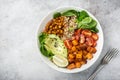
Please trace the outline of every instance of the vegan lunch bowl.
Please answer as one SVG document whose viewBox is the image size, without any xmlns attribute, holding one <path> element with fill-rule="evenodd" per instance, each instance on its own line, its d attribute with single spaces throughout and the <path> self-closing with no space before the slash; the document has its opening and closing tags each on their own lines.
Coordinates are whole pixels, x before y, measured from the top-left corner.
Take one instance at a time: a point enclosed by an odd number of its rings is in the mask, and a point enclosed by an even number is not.
<svg viewBox="0 0 120 80">
<path fill-rule="evenodd" d="M 87 69 L 98 59 L 102 49 L 103 45 L 103 33 L 100 25 L 97 19 L 91 14 L 87 11 L 87 10 L 75 7 L 63 7 L 55 10 L 48 14 L 42 21 L 38 30 L 37 37 L 38 45 L 40 52 L 41 57 L 43 61 L 56 70 L 67 73 L 74 73 L 82 71 Z"/>
</svg>

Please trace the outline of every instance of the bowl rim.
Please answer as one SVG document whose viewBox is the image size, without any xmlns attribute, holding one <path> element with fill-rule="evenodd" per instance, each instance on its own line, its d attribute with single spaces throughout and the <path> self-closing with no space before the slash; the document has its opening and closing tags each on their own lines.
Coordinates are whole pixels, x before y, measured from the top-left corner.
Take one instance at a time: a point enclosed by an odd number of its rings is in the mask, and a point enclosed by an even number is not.
<svg viewBox="0 0 120 80">
<path fill-rule="evenodd" d="M 37 29 L 36 37 L 37 39 L 37 45 L 40 55 L 41 58 L 43 62 L 47 64 L 47 65 L 55 70 L 60 71 L 58 72 L 69 73 L 76 73 L 81 72 L 88 69 L 89 68 L 94 64 L 95 64 L 98 59 L 100 56 L 103 48 L 104 40 L 103 30 L 100 24 L 98 19 L 91 13 L 87 10 L 83 8 L 74 6 L 62 6 L 64 7 L 59 7 L 53 10 L 48 12 L 41 20 L 38 28 Z M 43 20 L 47 18 L 49 14 L 54 13 L 52 12 L 57 12 L 57 10 L 62 9 L 67 9 L 65 8 L 69 9 L 67 8 L 72 9 L 81 10 L 85 10 L 89 15 L 97 21 L 97 24 L 101 27 L 99 27 L 101 31 L 101 36 L 102 36 L 101 40 L 102 38 L 101 48 L 99 52 L 99 54 L 95 60 L 87 67 L 82 69 L 79 69 L 75 71 L 71 70 L 65 71 L 58 67 L 58 68 L 55 67 L 51 65 L 46 61 L 45 60 L 43 57 L 45 55 L 42 55 L 41 51 L 39 49 L 39 43 L 38 39 L 40 26 L 43 22 Z"/>
</svg>

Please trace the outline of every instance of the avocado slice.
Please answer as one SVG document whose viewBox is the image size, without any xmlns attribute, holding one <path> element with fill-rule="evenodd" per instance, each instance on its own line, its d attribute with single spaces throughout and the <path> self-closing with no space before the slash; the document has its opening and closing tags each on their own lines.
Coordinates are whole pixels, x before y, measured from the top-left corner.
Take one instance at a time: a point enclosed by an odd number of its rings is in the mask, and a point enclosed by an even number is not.
<svg viewBox="0 0 120 80">
<path fill-rule="evenodd" d="M 62 40 L 57 36 L 53 34 L 50 34 L 45 40 L 45 47 L 48 51 L 49 50 L 54 54 L 58 54 L 62 56 L 67 58 L 67 49 L 64 44 Z"/>
</svg>

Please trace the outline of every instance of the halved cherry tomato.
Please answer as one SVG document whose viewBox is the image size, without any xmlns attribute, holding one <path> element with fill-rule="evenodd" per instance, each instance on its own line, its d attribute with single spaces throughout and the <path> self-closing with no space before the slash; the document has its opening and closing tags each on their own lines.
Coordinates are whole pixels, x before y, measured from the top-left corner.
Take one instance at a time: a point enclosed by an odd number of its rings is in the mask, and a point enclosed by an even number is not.
<svg viewBox="0 0 120 80">
<path fill-rule="evenodd" d="M 97 43 L 98 42 L 94 41 L 92 46 L 95 47 L 96 47 Z"/>
<path fill-rule="evenodd" d="M 93 38 L 89 37 L 86 38 L 86 43 L 88 46 L 92 46 L 94 42 Z"/>
<path fill-rule="evenodd" d="M 90 37 L 92 34 L 93 33 L 89 30 L 83 30 L 82 33 L 83 34 L 87 37 Z"/>
<path fill-rule="evenodd" d="M 78 42 L 80 38 L 80 35 L 76 35 L 75 38 Z"/>
<path fill-rule="evenodd" d="M 79 35 L 81 31 L 81 29 L 77 29 L 79 30 L 76 30 L 74 34 L 77 35 Z"/>
<path fill-rule="evenodd" d="M 84 43 L 85 41 L 85 37 L 82 33 L 80 36 L 80 43 Z"/>
<path fill-rule="evenodd" d="M 93 32 L 92 37 L 94 40 L 98 40 L 98 35 L 94 33 Z"/>
<path fill-rule="evenodd" d="M 70 49 L 72 48 L 72 43 L 71 45 L 70 40 L 64 40 L 64 43 L 67 48 Z"/>
<path fill-rule="evenodd" d="M 76 37 L 74 36 L 72 36 L 72 40 L 76 39 Z"/>
</svg>

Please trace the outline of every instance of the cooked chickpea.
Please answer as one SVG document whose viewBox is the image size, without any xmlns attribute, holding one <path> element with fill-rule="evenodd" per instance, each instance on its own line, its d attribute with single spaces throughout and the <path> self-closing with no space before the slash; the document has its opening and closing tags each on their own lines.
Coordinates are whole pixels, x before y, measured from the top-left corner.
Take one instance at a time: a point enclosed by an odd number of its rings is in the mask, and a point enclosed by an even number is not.
<svg viewBox="0 0 120 80">
<path fill-rule="evenodd" d="M 49 28 L 52 28 L 52 26 L 49 26 Z"/>
<path fill-rule="evenodd" d="M 56 24 L 55 29 L 57 29 L 57 25 Z"/>
<path fill-rule="evenodd" d="M 58 33 L 59 33 L 59 30 L 55 31 Z"/>
<path fill-rule="evenodd" d="M 63 32 L 63 30 L 60 30 L 61 35 Z"/>
<path fill-rule="evenodd" d="M 58 28 L 60 29 L 61 27 L 59 24 Z"/>
</svg>

